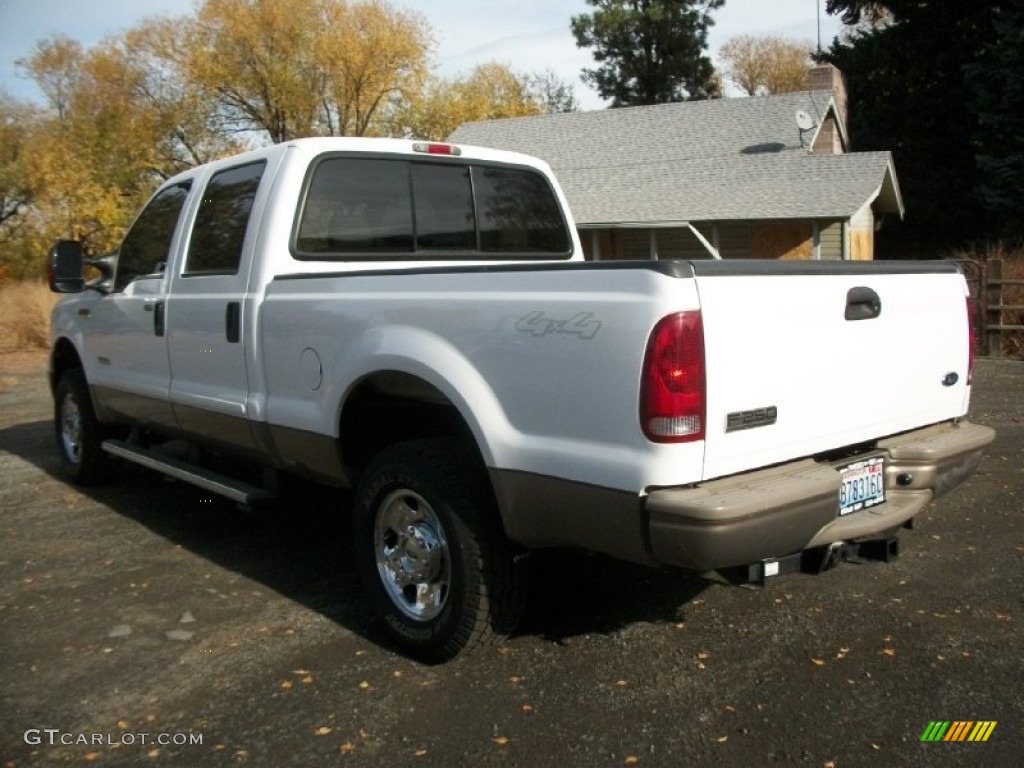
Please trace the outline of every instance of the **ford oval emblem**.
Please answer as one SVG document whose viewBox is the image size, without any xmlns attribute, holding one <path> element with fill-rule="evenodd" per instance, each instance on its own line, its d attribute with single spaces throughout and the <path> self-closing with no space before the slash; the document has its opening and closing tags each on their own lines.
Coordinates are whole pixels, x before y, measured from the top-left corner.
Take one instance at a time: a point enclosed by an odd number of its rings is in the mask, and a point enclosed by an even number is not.
<svg viewBox="0 0 1024 768">
<path fill-rule="evenodd" d="M 954 386 L 959 380 L 958 374 L 954 372 L 951 372 L 946 374 L 942 382 L 943 386 L 948 387 Z"/>
</svg>

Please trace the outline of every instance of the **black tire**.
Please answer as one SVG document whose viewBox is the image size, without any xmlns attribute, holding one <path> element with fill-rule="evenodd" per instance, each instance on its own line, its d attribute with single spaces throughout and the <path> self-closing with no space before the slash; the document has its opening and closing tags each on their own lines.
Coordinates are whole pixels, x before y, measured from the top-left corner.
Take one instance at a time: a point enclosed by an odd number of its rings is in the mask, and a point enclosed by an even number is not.
<svg viewBox="0 0 1024 768">
<path fill-rule="evenodd" d="M 427 662 L 445 661 L 511 633 L 524 610 L 526 590 L 525 564 L 504 535 L 485 471 L 478 458 L 455 440 L 432 439 L 398 444 L 384 449 L 374 458 L 360 480 L 355 502 L 354 525 L 357 564 L 373 610 L 395 643 L 409 655 Z"/>
<path fill-rule="evenodd" d="M 61 376 L 55 394 L 55 434 L 58 451 L 65 474 L 77 484 L 88 486 L 102 483 L 110 479 L 116 470 L 118 463 L 116 459 L 102 450 L 101 443 L 111 432 L 97 420 L 86 380 L 82 369 L 75 368 L 65 371 Z"/>
</svg>

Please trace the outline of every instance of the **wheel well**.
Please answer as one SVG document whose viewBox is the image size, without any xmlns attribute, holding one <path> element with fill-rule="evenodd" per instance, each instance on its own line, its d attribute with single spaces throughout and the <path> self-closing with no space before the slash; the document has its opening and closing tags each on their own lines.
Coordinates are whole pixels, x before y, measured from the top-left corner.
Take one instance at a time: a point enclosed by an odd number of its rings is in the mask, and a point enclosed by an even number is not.
<svg viewBox="0 0 1024 768">
<path fill-rule="evenodd" d="M 82 368 L 82 362 L 73 344 L 67 338 L 60 338 L 56 342 L 52 351 L 49 378 L 51 391 L 55 391 L 61 377 L 65 371 L 74 368 Z"/>
<path fill-rule="evenodd" d="M 354 476 L 360 474 L 374 455 L 389 445 L 423 438 L 446 436 L 460 438 L 475 450 L 478 450 L 471 430 L 459 411 L 441 391 L 429 383 L 412 375 L 393 371 L 383 371 L 364 378 L 349 395 L 340 417 L 339 448 L 344 464 Z"/>
</svg>

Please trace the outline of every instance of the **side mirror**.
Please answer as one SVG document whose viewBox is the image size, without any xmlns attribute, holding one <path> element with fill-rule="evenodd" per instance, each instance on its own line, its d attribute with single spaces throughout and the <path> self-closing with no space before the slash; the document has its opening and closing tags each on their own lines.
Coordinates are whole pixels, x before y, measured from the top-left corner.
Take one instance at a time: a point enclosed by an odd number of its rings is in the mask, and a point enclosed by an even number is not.
<svg viewBox="0 0 1024 768">
<path fill-rule="evenodd" d="M 60 240 L 49 250 L 47 269 L 48 280 L 51 291 L 58 293 L 73 293 L 82 292 L 86 286 L 83 273 L 85 258 L 82 243 L 78 241 L 66 240 Z"/>
</svg>

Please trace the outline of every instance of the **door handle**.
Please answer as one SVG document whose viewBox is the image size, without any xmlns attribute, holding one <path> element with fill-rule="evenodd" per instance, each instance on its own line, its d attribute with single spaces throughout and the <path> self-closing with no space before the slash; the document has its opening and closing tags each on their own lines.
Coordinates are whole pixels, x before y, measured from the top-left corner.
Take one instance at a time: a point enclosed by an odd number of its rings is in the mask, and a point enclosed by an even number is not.
<svg viewBox="0 0 1024 768">
<path fill-rule="evenodd" d="M 226 309 L 226 314 L 225 318 L 226 324 L 226 338 L 228 343 L 238 343 L 240 340 L 240 302 L 228 302 Z"/>
<path fill-rule="evenodd" d="M 881 314 L 882 304 L 879 295 L 870 288 L 861 286 L 850 289 L 847 294 L 845 317 L 846 321 L 857 321 L 877 318 Z"/>
<path fill-rule="evenodd" d="M 163 301 L 158 301 L 151 305 L 146 304 L 146 311 L 154 311 L 154 332 L 156 336 L 161 337 L 165 336 L 165 306 Z"/>
</svg>

